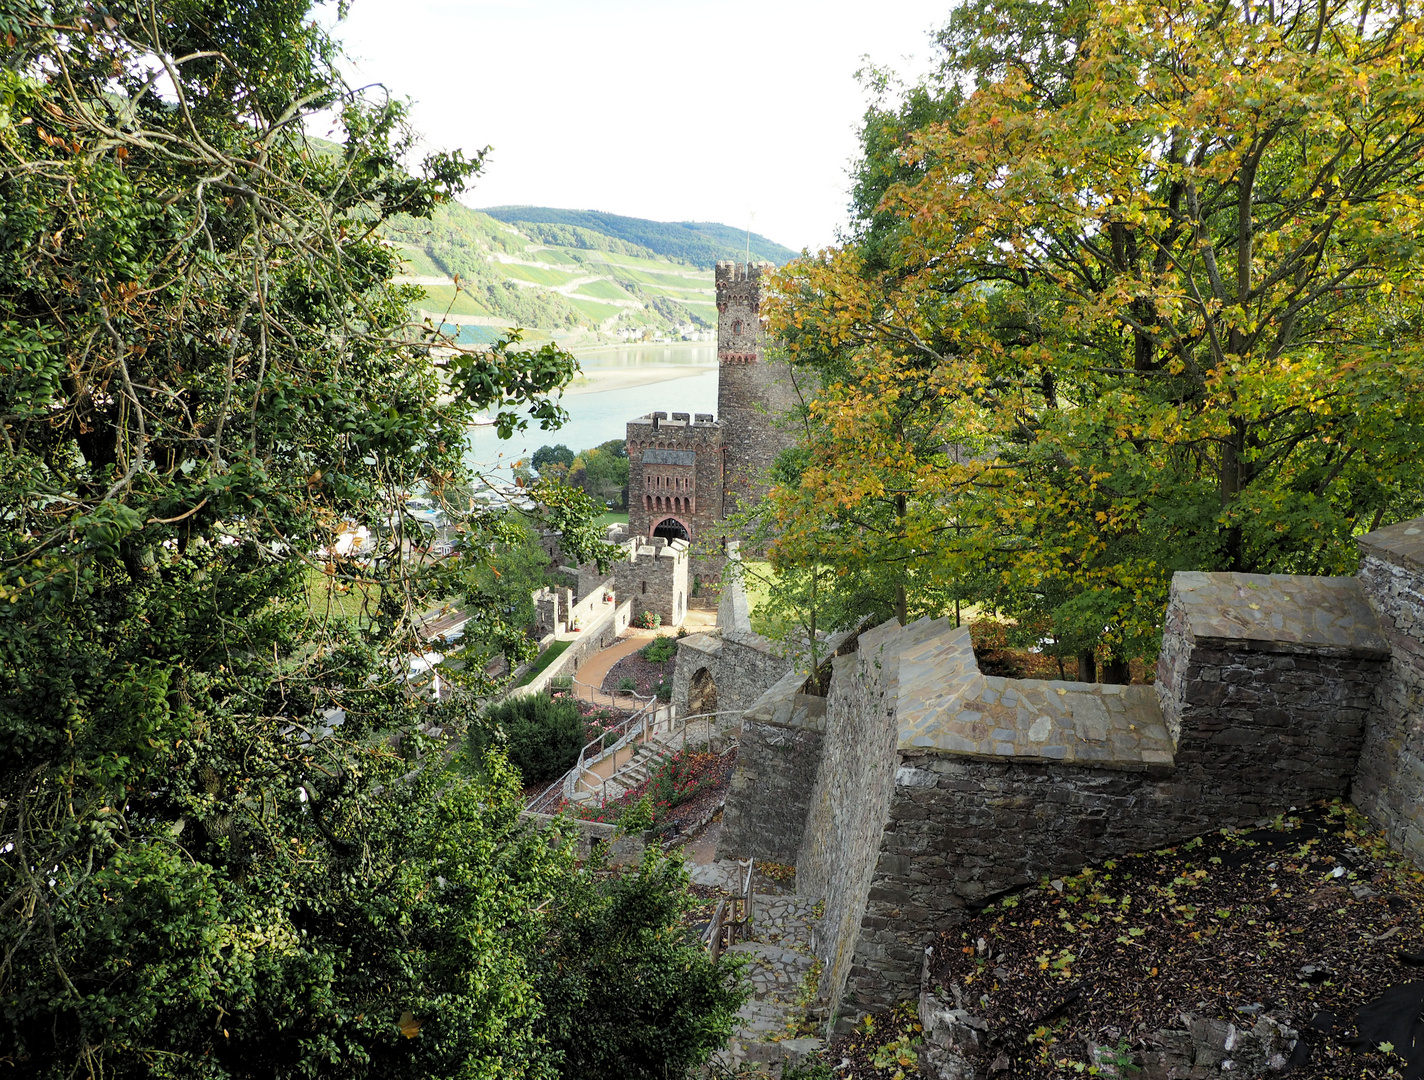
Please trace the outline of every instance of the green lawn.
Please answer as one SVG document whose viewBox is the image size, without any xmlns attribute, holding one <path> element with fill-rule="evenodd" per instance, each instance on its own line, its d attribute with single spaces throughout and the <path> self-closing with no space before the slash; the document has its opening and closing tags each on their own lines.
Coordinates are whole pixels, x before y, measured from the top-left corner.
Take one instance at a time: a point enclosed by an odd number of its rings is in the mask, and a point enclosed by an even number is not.
<svg viewBox="0 0 1424 1080">
<path fill-rule="evenodd" d="M 769 562 L 743 559 L 743 579 L 753 631 L 760 634 L 769 635 L 781 629 L 779 622 L 775 623 L 758 613 L 758 609 L 766 603 L 775 579 L 775 574 Z"/>
<path fill-rule="evenodd" d="M 572 640 L 557 640 L 550 645 L 539 657 L 537 661 L 516 685 L 524 686 L 530 683 L 547 668 L 572 644 Z"/>
<path fill-rule="evenodd" d="M 361 614 L 363 594 L 359 585 L 339 582 L 329 577 L 315 566 L 309 566 L 305 572 L 309 609 L 316 618 L 337 617 L 359 619 Z"/>
<path fill-rule="evenodd" d="M 594 519 L 594 525 L 600 528 L 605 528 L 610 525 L 618 523 L 627 525 L 629 521 L 629 514 L 625 511 L 610 511 L 600 515 Z"/>
</svg>

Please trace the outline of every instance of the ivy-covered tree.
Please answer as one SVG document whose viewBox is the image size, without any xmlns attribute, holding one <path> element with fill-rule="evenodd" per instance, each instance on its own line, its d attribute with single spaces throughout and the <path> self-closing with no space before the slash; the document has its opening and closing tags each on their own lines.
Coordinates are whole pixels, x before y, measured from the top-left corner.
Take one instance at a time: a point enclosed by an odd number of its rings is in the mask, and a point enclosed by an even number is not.
<svg viewBox="0 0 1424 1080">
<path fill-rule="evenodd" d="M 909 594 L 901 611 L 944 609 L 939 589 L 1010 614 L 1060 652 L 1080 654 L 1085 675 L 1101 660 L 1121 679 L 1131 656 L 1153 656 L 1168 581 L 1177 568 L 1330 574 L 1353 569 L 1353 534 L 1420 509 L 1424 495 L 1415 459 L 1423 424 L 1418 234 L 1424 208 L 1424 115 L 1418 103 L 1424 60 L 1418 5 L 1136 3 L 1119 0 L 979 0 L 957 9 L 943 35 L 944 69 L 895 105 L 872 110 L 856 192 L 860 222 L 850 242 L 784 270 L 770 319 L 795 359 L 821 373 L 801 480 L 775 494 L 782 533 L 772 558 L 898 574 Z"/>
<path fill-rule="evenodd" d="M 576 876 L 567 844 L 520 824 L 517 779 L 496 755 L 478 782 L 450 774 L 442 742 L 470 723 L 471 694 L 440 705 L 408 695 L 400 679 L 423 611 L 454 588 L 460 561 L 427 558 L 428 527 L 407 510 L 407 497 L 469 487 L 461 452 L 472 415 L 488 409 L 504 429 L 561 418 L 550 398 L 575 372 L 573 358 L 554 347 L 521 351 L 514 336 L 486 350 L 457 350 L 407 319 L 419 291 L 391 285 L 397 261 L 376 230 L 394 212 L 419 216 L 466 185 L 480 163 L 458 153 L 430 155 L 413 174 L 403 166 L 413 144 L 399 103 L 347 89 L 332 66 L 336 48 L 301 0 L 169 0 L 159 3 L 14 0 L 0 10 L 0 795 L 0 1059 L 23 1077 L 541 1076 L 557 1073 L 534 962 L 552 929 L 546 913 Z M 533 495 L 578 558 L 598 557 L 584 495 L 544 486 Z M 307 145 L 302 127 L 318 111 L 339 118 L 340 152 Z M 363 612 L 311 604 L 313 587 L 363 592 Z M 504 632 L 494 609 L 466 631 L 487 642 Z M 470 517 L 468 559 L 487 551 L 485 519 Z M 375 540 L 356 557 L 341 539 L 363 524 Z"/>
</svg>

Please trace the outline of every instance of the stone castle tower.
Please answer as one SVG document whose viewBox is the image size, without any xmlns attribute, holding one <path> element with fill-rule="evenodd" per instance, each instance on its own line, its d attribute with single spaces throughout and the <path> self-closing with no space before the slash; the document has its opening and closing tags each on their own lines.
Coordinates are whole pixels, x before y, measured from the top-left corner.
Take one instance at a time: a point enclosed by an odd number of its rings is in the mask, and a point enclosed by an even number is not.
<svg viewBox="0 0 1424 1080">
<path fill-rule="evenodd" d="M 796 441 L 779 426 L 781 419 L 798 401 L 788 366 L 768 362 L 760 312 L 763 276 L 772 268 L 768 263 L 717 262 L 715 270 L 716 301 L 718 310 L 718 356 L 719 364 L 718 417 L 724 426 L 723 514 L 733 513 L 739 504 L 753 503 L 768 488 L 765 478 L 778 453 Z"/>
<path fill-rule="evenodd" d="M 722 522 L 727 515 L 759 498 L 767 488 L 766 476 L 778 453 L 795 442 L 791 432 L 780 428 L 780 417 L 798 402 L 789 367 L 768 362 L 760 315 L 762 280 L 771 264 L 718 262 L 715 273 L 718 320 L 718 415 L 656 411 L 628 422 L 630 536 L 688 540 L 693 549 L 692 570 L 695 577 L 710 580 L 720 577 L 723 559 L 716 548 L 724 533 Z"/>
</svg>

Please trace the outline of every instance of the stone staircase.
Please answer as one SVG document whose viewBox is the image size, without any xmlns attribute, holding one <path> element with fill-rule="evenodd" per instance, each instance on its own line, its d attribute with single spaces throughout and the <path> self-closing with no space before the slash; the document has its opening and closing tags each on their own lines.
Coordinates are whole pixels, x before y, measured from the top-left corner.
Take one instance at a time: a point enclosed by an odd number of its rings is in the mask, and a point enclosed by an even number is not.
<svg viewBox="0 0 1424 1080">
<path fill-rule="evenodd" d="M 736 942 L 726 953 L 748 956 L 746 975 L 754 994 L 739 1011 L 739 1025 L 727 1047 L 716 1056 L 716 1065 L 732 1072 L 744 1065 L 792 1064 L 824 1046 L 824 1040 L 804 1034 L 811 1026 L 807 1008 L 814 1002 L 818 969 L 812 950 L 812 935 L 817 919 L 813 901 L 796 895 L 757 892 L 753 900 L 752 940 Z M 729 860 L 689 868 L 694 883 L 735 889 L 738 864 Z"/>
<path fill-rule="evenodd" d="M 633 755 L 605 780 L 606 799 L 612 801 L 651 778 L 662 762 L 686 746 L 694 746 L 709 740 L 710 728 L 705 720 L 675 731 L 652 734 L 646 741 L 636 744 Z"/>
<path fill-rule="evenodd" d="M 653 736 L 646 742 L 638 744 L 631 759 L 621 767 L 606 782 L 610 789 L 610 798 L 616 797 L 650 779 L 661 763 L 674 754 L 681 744 L 681 739 L 676 746 L 658 736 Z"/>
</svg>

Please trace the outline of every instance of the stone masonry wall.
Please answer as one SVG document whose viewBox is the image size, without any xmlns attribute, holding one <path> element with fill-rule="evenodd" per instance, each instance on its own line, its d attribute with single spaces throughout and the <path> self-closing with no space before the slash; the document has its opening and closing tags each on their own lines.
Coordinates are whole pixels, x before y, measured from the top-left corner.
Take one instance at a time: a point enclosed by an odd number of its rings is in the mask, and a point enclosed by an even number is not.
<svg viewBox="0 0 1424 1080">
<path fill-rule="evenodd" d="M 820 761 L 827 705 L 826 699 L 801 693 L 807 678 L 803 672 L 792 671 L 767 691 L 742 715 L 737 768 L 730 786 L 716 858 L 748 858 L 794 865 L 805 829 L 812 790 Z"/>
<path fill-rule="evenodd" d="M 1424 521 L 1414 520 L 1371 533 L 1359 540 L 1362 556 L 1359 578 L 1391 647 L 1392 656 L 1388 671 L 1378 687 L 1351 797 L 1371 820 L 1386 830 L 1390 843 L 1424 866 Z"/>
<path fill-rule="evenodd" d="M 1288 585 L 1243 575 L 1178 575 L 1159 674 L 1164 709 L 1151 688 L 987 678 L 976 670 L 965 634 L 940 623 L 876 628 L 873 655 L 835 667 L 822 763 L 798 870 L 798 888 L 825 891 L 822 992 L 848 1025 L 860 1011 L 878 1010 L 917 993 L 924 945 L 994 895 L 1116 855 L 1179 841 L 1224 824 L 1243 823 L 1312 799 L 1346 792 L 1371 692 L 1385 665 L 1378 631 L 1357 584 L 1351 579 L 1287 579 Z M 860 848 L 869 833 L 874 851 Z"/>
<path fill-rule="evenodd" d="M 1311 578 L 1281 575 L 1179 573 L 1174 577 L 1156 683 L 1166 725 L 1177 743 L 1174 761 L 1181 768 L 1200 763 L 1233 789 L 1249 818 L 1258 790 L 1277 801 L 1307 802 L 1345 792 L 1355 769 L 1372 700 L 1390 654 L 1359 581 L 1353 578 Z"/>
<path fill-rule="evenodd" d="M 714 582 L 720 573 L 719 525 L 723 511 L 723 447 L 724 425 L 707 414 L 673 414 L 676 420 L 661 411 L 632 420 L 627 423 L 627 449 L 629 460 L 629 531 L 632 536 L 650 537 L 655 526 L 670 517 L 679 522 L 688 530 L 693 550 L 693 574 Z"/>
<path fill-rule="evenodd" d="M 786 674 L 793 663 L 775 649 L 770 641 L 758 635 L 730 635 L 693 634 L 680 640 L 674 674 L 672 702 L 681 715 L 687 715 L 691 680 L 704 670 L 709 673 L 716 688 L 719 712 L 735 712 L 749 708 Z"/>
<path fill-rule="evenodd" d="M 798 892 L 822 898 L 825 910 L 816 934 L 814 948 L 823 965 L 819 996 L 825 1001 L 837 1002 L 850 972 L 884 828 L 893 794 L 897 766 L 895 704 L 898 687 L 898 651 L 900 628 L 892 622 L 862 634 L 857 652 L 834 659 L 821 761 L 813 787 L 802 845 L 796 862 Z"/>
<path fill-rule="evenodd" d="M 627 556 L 616 561 L 610 568 L 615 581 L 615 591 L 619 600 L 631 600 L 637 624 L 645 611 L 660 615 L 664 626 L 680 626 L 686 613 L 688 595 L 690 591 L 688 546 L 683 540 L 667 541 L 660 537 L 648 540 L 635 535 L 628 541 Z"/>
</svg>

